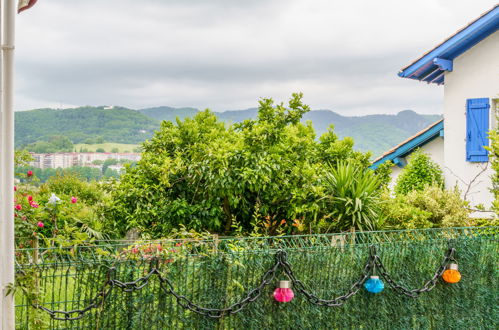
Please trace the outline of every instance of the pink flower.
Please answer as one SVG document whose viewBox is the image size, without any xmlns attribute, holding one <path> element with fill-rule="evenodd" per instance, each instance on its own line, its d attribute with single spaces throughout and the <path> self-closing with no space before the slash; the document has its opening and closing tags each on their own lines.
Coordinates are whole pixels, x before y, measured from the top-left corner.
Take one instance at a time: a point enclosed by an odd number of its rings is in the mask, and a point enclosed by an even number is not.
<svg viewBox="0 0 499 330">
<path fill-rule="evenodd" d="M 18 210 L 22 210 L 22 205 L 21 204 L 17 204 L 16 206 L 15 204 L 15 209 Z"/>
<path fill-rule="evenodd" d="M 34 208 L 38 208 L 39 206 L 39 204 L 35 202 L 30 202 L 30 206 Z"/>
<path fill-rule="evenodd" d="M 29 177 L 33 176 L 33 172 L 30 170 L 28 170 L 27 173 L 27 177 Z"/>
<path fill-rule="evenodd" d="M 134 249 L 133 247 L 131 251 L 133 254 L 137 254 L 139 252 L 138 248 L 134 247 Z"/>
<path fill-rule="evenodd" d="M 77 198 L 73 196 L 71 198 L 71 203 L 73 203 L 73 204 L 77 202 Z"/>
<path fill-rule="evenodd" d="M 33 202 L 33 197 L 30 195 L 28 195 L 27 198 L 27 200 L 31 202 L 32 200 Z"/>
<path fill-rule="evenodd" d="M 37 225 L 39 228 L 43 228 L 44 227 L 44 223 L 40 221 L 37 223 Z"/>
</svg>

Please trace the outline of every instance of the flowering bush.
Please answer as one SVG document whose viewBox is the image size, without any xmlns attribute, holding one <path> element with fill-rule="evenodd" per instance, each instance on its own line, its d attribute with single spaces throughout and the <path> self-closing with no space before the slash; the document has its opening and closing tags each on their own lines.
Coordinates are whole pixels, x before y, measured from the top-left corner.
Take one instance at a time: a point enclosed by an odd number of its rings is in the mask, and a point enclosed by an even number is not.
<svg viewBox="0 0 499 330">
<path fill-rule="evenodd" d="M 62 192 L 58 189 L 53 190 L 49 182 L 39 187 L 35 186 L 38 178 L 28 171 L 25 175 L 25 183 L 20 184 L 15 187 L 15 197 L 14 206 L 16 241 L 20 248 L 34 245 L 35 240 L 42 239 L 46 246 L 68 246 L 103 238 L 100 218 L 95 201 L 89 197 L 89 189 L 83 193 L 81 199 L 77 189 L 71 189 L 68 194 Z M 61 184 L 56 179 L 51 183 L 57 188 Z M 69 180 L 66 178 L 59 178 L 63 182 Z M 84 202 L 89 199 L 92 202 Z M 87 188 L 83 182 L 82 186 Z"/>
</svg>

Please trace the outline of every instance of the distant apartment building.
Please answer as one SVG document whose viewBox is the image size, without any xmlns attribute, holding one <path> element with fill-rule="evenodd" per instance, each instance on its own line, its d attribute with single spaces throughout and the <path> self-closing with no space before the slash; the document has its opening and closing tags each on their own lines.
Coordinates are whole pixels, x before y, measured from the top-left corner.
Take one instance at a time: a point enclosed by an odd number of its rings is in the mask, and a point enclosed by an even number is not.
<svg viewBox="0 0 499 330">
<path fill-rule="evenodd" d="M 102 161 L 109 159 L 136 161 L 139 161 L 141 157 L 141 153 L 107 153 L 85 152 L 74 152 L 70 153 L 47 153 L 45 154 L 31 153 L 34 160 L 30 163 L 31 166 L 43 169 L 48 168 L 66 168 L 76 166 L 91 166 L 93 162 L 97 160 Z"/>
</svg>

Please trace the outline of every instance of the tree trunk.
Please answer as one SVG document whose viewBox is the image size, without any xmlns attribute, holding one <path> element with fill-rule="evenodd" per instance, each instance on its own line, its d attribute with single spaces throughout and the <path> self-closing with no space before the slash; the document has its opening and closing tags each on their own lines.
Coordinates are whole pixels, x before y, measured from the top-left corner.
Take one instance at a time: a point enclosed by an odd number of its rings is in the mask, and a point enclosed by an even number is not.
<svg viewBox="0 0 499 330">
<path fill-rule="evenodd" d="M 231 228 L 232 224 L 232 216 L 229 202 L 228 197 L 224 197 L 223 204 L 223 210 L 225 214 L 226 219 L 225 228 L 225 232 L 226 234 L 230 233 Z"/>
</svg>

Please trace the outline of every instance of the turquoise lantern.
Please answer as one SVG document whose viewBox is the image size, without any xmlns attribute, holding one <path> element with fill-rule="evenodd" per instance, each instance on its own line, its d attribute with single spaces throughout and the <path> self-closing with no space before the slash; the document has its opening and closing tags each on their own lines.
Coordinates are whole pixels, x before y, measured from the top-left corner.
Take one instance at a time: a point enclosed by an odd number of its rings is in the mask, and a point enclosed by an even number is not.
<svg viewBox="0 0 499 330">
<path fill-rule="evenodd" d="M 379 279 L 379 276 L 372 276 L 364 283 L 364 287 L 368 292 L 373 293 L 378 293 L 384 290 L 384 285 L 383 281 Z"/>
</svg>

